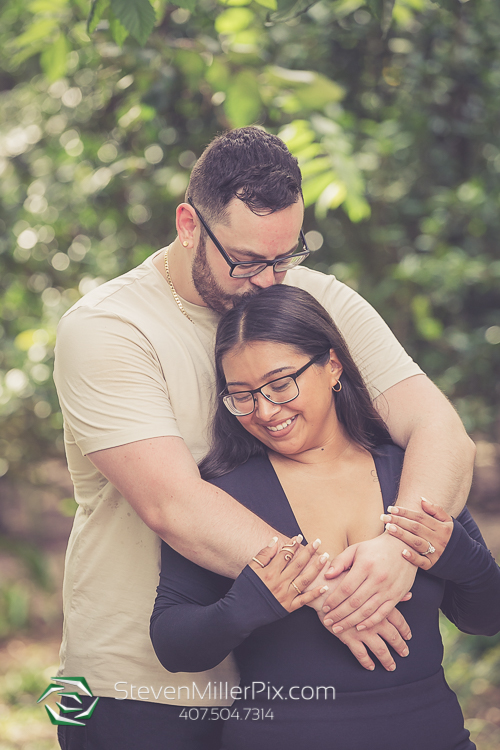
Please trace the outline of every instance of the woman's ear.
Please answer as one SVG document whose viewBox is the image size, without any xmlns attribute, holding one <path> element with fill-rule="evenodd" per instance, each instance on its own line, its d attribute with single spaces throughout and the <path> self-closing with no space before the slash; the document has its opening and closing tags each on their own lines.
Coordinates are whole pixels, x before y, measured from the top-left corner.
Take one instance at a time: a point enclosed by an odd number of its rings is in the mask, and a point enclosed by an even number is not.
<svg viewBox="0 0 500 750">
<path fill-rule="evenodd" d="M 330 356 L 329 363 L 332 382 L 332 387 L 336 385 L 343 371 L 343 368 L 334 350 L 330 348 Z"/>
</svg>

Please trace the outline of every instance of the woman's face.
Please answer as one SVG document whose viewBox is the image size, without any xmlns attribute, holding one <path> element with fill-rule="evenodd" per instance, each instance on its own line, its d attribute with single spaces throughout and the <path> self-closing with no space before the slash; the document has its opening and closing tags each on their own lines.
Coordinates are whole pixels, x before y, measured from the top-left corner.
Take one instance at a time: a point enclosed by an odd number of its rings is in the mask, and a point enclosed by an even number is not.
<svg viewBox="0 0 500 750">
<path fill-rule="evenodd" d="M 260 393 L 255 394 L 256 403 L 254 411 L 249 415 L 237 418 L 245 429 L 274 451 L 288 456 L 323 447 L 338 436 L 339 425 L 336 414 L 332 389 L 340 376 L 342 368 L 332 349 L 326 365 L 314 364 L 297 377 L 299 395 L 294 400 L 284 404 L 273 404 Z M 258 388 L 271 381 L 294 373 L 305 365 L 312 357 L 289 345 L 258 341 L 245 344 L 234 349 L 224 357 L 222 363 L 229 393 Z"/>
</svg>

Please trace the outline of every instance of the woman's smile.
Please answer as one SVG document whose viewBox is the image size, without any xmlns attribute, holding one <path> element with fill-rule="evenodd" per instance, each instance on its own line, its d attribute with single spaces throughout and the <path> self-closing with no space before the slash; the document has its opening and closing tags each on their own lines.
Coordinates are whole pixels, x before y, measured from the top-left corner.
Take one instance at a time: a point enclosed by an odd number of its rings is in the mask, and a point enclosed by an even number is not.
<svg viewBox="0 0 500 750">
<path fill-rule="evenodd" d="M 308 355 L 289 345 L 263 341 L 255 341 L 236 348 L 224 357 L 223 366 L 229 393 L 242 392 L 263 387 L 263 391 L 254 393 L 254 409 L 250 414 L 236 417 L 245 429 L 270 448 L 291 456 L 301 454 L 338 440 L 339 431 L 332 391 L 332 387 L 337 381 L 342 369 L 332 351 L 324 364 L 314 364 L 298 376 L 296 383 L 298 394 L 282 404 L 269 400 L 274 397 L 278 400 L 283 394 L 278 388 L 274 394 L 271 389 L 264 389 L 264 384 L 297 372 L 307 364 Z"/>
<path fill-rule="evenodd" d="M 290 431 L 288 427 L 292 428 L 298 415 L 287 419 L 278 424 L 272 425 L 264 425 L 269 432 L 275 433 L 279 433 L 276 437 L 287 435 Z"/>
</svg>

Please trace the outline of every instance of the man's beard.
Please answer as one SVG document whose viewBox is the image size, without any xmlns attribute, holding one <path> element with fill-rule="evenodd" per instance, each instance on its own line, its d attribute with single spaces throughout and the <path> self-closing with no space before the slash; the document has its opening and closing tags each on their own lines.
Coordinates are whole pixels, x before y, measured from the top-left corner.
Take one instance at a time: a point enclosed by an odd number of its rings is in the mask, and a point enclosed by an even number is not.
<svg viewBox="0 0 500 750">
<path fill-rule="evenodd" d="M 222 315 L 243 299 L 251 296 L 260 291 L 258 287 L 252 290 L 242 294 L 229 294 L 223 291 L 223 290 L 216 280 L 209 266 L 206 255 L 206 238 L 204 235 L 200 240 L 197 248 L 192 267 L 192 276 L 194 285 L 198 293 L 208 307 L 218 313 Z"/>
</svg>

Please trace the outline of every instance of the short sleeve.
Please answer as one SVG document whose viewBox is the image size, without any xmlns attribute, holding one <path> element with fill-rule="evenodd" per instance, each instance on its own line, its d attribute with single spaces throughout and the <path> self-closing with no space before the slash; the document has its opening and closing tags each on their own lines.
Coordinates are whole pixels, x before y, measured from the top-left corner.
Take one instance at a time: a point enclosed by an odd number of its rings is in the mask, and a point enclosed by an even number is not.
<svg viewBox="0 0 500 750">
<path fill-rule="evenodd" d="M 372 306 L 356 292 L 338 281 L 339 286 L 333 302 L 331 293 L 325 295 L 324 306 L 329 310 L 347 342 L 352 356 L 358 366 L 372 397 L 376 397 L 397 383 L 413 375 L 422 374 L 421 368 L 414 362 L 401 345 L 385 322 Z"/>
<path fill-rule="evenodd" d="M 355 291 L 338 280 L 333 276 L 327 275 L 304 268 L 299 268 L 287 273 L 286 282 L 309 291 L 328 311 L 344 337 L 354 360 L 361 373 L 373 399 L 394 385 L 412 376 L 422 374 L 422 370 L 405 351 L 385 322 L 372 306 Z"/>
<path fill-rule="evenodd" d="M 79 306 L 64 316 L 59 324 L 55 356 L 54 378 L 65 422 L 83 455 L 96 451 L 154 437 L 169 436 L 182 437 L 170 404 L 167 386 L 158 357 L 147 337 L 130 322 L 113 313 L 97 308 Z"/>
</svg>

